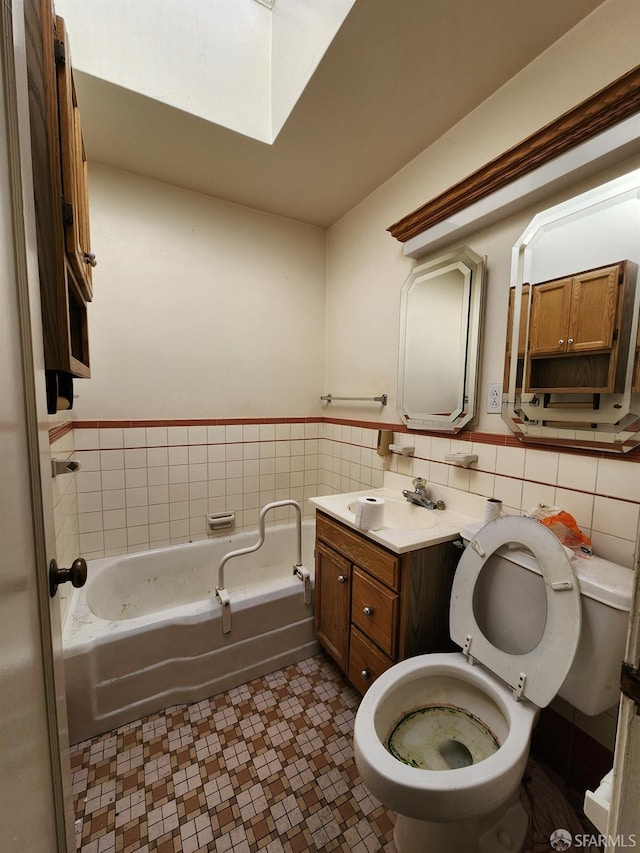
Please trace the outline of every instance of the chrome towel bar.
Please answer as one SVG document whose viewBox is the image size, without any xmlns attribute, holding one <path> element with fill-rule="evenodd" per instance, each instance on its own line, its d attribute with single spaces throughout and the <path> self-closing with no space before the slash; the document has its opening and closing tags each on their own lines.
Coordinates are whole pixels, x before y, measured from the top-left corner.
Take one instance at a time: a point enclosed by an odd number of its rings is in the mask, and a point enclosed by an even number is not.
<svg viewBox="0 0 640 853">
<path fill-rule="evenodd" d="M 366 401 L 379 402 L 383 405 L 387 405 L 387 394 L 385 393 L 375 397 L 340 397 L 329 394 L 320 397 L 321 400 L 330 403 L 333 401 Z"/>
</svg>

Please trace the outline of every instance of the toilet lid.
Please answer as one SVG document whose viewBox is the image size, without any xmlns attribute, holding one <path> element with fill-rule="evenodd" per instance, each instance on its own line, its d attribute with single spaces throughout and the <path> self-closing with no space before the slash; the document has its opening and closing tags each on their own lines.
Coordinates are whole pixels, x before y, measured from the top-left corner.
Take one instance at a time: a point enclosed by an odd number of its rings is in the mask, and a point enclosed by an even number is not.
<svg viewBox="0 0 640 853">
<path fill-rule="evenodd" d="M 480 662 L 513 688 L 516 698 L 526 698 L 539 707 L 545 707 L 557 694 L 572 664 L 580 636 L 581 610 L 579 586 L 566 553 L 554 535 L 545 527 L 532 519 L 516 516 L 504 516 L 483 526 L 466 548 L 458 565 L 453 584 L 450 611 L 450 635 L 467 656 Z M 543 635 L 535 648 L 523 654 L 513 654 L 500 650 L 489 641 L 480 628 L 473 611 L 473 595 L 476 582 L 482 569 L 495 552 L 505 545 L 529 550 L 537 560 L 544 580 L 547 600 L 547 614 Z M 515 571 L 527 571 L 515 566 Z"/>
</svg>

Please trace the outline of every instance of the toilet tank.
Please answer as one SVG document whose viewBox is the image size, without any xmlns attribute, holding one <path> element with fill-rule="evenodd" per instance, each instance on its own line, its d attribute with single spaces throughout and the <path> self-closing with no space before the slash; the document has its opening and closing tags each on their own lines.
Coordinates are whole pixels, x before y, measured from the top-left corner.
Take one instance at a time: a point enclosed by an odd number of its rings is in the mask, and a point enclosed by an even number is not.
<svg viewBox="0 0 640 853">
<path fill-rule="evenodd" d="M 582 617 L 580 639 L 573 662 L 558 695 L 586 715 L 595 716 L 618 703 L 620 671 L 625 651 L 633 582 L 633 571 L 601 558 L 576 556 L 570 560 L 580 587 Z M 504 650 L 517 654 L 530 649 L 543 627 L 546 611 L 546 597 L 538 564 L 532 553 L 507 546 L 498 550 L 491 560 L 491 602 L 481 598 L 478 606 L 485 610 L 488 623 L 495 626 L 499 641 L 512 647 Z M 500 590 L 499 606 L 503 608 L 505 601 L 527 603 L 519 615 L 516 607 L 508 606 L 499 619 L 491 609 L 496 589 Z M 480 529 L 481 525 L 471 525 L 460 532 L 466 545 Z M 484 631 L 496 646 L 492 635 Z"/>
</svg>

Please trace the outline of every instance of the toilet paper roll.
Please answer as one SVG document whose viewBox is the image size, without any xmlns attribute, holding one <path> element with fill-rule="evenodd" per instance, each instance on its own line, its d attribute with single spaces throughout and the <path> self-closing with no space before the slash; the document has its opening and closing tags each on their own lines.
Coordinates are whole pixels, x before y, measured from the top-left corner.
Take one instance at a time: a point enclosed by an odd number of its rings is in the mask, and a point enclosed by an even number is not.
<svg viewBox="0 0 640 853">
<path fill-rule="evenodd" d="M 384 521 L 384 499 L 373 496 L 358 497 L 355 514 L 355 522 L 358 527 L 363 530 L 376 530 L 382 528 Z"/>
<path fill-rule="evenodd" d="M 485 521 L 488 522 L 498 519 L 502 512 L 502 500 L 492 498 L 491 499 L 487 499 L 485 513 Z"/>
</svg>

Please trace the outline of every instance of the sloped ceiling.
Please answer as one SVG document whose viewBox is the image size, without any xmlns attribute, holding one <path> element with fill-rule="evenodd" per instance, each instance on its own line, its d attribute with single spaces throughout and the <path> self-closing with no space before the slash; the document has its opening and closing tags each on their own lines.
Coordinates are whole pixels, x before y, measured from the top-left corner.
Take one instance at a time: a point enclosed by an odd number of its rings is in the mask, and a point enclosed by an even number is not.
<svg viewBox="0 0 640 853">
<path fill-rule="evenodd" d="M 535 3 L 512 0 L 357 0 L 273 144 L 266 144 L 80 71 L 76 79 L 88 159 L 172 184 L 323 227 L 331 225 L 461 119 L 600 4 L 602 0 L 539 0 Z"/>
</svg>

